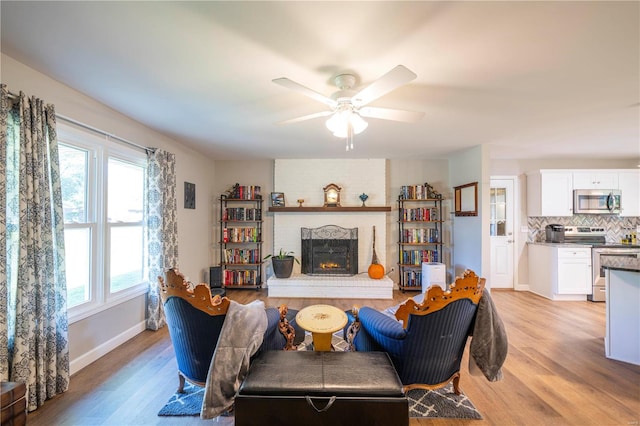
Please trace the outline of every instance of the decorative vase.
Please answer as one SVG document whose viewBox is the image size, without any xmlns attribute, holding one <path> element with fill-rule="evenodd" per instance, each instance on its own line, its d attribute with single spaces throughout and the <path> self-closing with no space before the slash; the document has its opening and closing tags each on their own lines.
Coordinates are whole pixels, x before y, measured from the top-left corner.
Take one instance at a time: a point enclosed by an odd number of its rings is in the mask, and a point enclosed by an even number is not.
<svg viewBox="0 0 640 426">
<path fill-rule="evenodd" d="M 278 278 L 288 278 L 291 276 L 293 267 L 294 260 L 294 256 L 285 256 L 284 258 L 280 258 L 272 257 L 271 261 L 275 276 Z"/>
<path fill-rule="evenodd" d="M 365 202 L 368 198 L 368 195 L 364 193 L 362 193 L 359 197 L 362 202 L 362 207 L 367 207 L 365 206 Z"/>
</svg>

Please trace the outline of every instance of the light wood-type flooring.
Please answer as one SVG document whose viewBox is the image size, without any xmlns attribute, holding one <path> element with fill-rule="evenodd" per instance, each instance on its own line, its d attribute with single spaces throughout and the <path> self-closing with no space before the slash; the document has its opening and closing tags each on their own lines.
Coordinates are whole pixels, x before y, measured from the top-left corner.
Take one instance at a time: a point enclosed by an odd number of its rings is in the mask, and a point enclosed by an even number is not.
<svg viewBox="0 0 640 426">
<path fill-rule="evenodd" d="M 530 293 L 505 290 L 493 290 L 492 295 L 498 311 L 506 326 L 509 339 L 509 354 L 503 369 L 503 381 L 491 383 L 481 376 L 469 376 L 466 354 L 462 370 L 461 387 L 483 415 L 484 420 L 438 419 L 410 419 L 410 425 L 636 425 L 640 423 L 640 367 L 608 359 L 604 357 L 605 304 L 586 302 L 553 302 Z M 197 425 L 212 424 L 233 425 L 233 419 L 202 420 L 197 417 L 158 417 L 157 413 L 174 392 L 178 384 L 175 359 L 168 334 L 166 328 L 158 332 L 146 331 L 72 376 L 69 391 L 50 400 L 42 408 L 28 415 L 28 425 Z M 394 291 L 394 300 L 344 300 L 268 298 L 265 290 L 235 290 L 227 292 L 230 298 L 241 303 L 247 303 L 258 298 L 264 300 L 266 305 L 275 307 L 284 303 L 294 310 L 317 303 L 331 304 L 346 310 L 354 304 L 382 309 L 405 300 L 413 294 Z"/>
</svg>

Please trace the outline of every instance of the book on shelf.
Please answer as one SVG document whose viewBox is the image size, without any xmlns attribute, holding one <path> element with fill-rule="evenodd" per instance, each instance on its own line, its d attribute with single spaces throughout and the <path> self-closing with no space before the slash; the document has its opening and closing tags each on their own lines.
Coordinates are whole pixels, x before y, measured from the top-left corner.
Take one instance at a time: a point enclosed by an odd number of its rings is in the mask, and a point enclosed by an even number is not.
<svg viewBox="0 0 640 426">
<path fill-rule="evenodd" d="M 426 186 L 422 185 L 405 185 L 401 187 L 400 198 L 405 199 L 428 199 L 428 191 Z"/>
<path fill-rule="evenodd" d="M 235 207 L 235 208 L 228 207 L 224 209 L 223 214 L 222 221 L 258 221 L 262 220 L 262 210 L 258 208 Z"/>
<path fill-rule="evenodd" d="M 227 243 L 228 242 L 246 243 L 249 242 L 259 242 L 261 237 L 260 233 L 258 228 L 254 227 L 235 228 L 231 227 L 224 227 L 223 230 L 223 242 Z"/>
<path fill-rule="evenodd" d="M 401 186 L 400 195 L 399 197 L 402 199 L 415 199 L 419 200 L 424 199 L 441 199 L 442 197 L 430 184 L 426 183 L 420 185 L 407 185 Z"/>
<path fill-rule="evenodd" d="M 258 185 L 252 185 L 244 186 L 237 184 L 228 192 L 227 199 L 241 199 L 245 200 L 260 199 L 262 198 L 261 191 L 261 187 Z"/>
<path fill-rule="evenodd" d="M 437 228 L 403 228 L 401 236 L 401 243 L 438 243 L 439 232 Z"/>
<path fill-rule="evenodd" d="M 439 262 L 439 252 L 436 250 L 432 250 L 427 249 L 423 250 L 402 250 L 400 254 L 400 263 L 403 265 L 407 265 L 420 266 L 424 262 Z"/>
<path fill-rule="evenodd" d="M 437 221 L 439 216 L 438 213 L 438 209 L 435 207 L 421 207 L 417 208 L 404 208 L 400 209 L 402 220 L 406 222 L 415 221 Z"/>
<path fill-rule="evenodd" d="M 257 264 L 261 262 L 259 250 L 257 249 L 248 249 L 230 248 L 224 250 L 224 255 L 225 263 L 230 264 Z"/>
<path fill-rule="evenodd" d="M 403 273 L 403 282 L 405 287 L 421 287 L 422 274 L 420 270 L 404 270 Z"/>
<path fill-rule="evenodd" d="M 239 270 L 227 269 L 223 271 L 223 285 L 257 285 L 257 271 L 253 270 Z"/>
</svg>

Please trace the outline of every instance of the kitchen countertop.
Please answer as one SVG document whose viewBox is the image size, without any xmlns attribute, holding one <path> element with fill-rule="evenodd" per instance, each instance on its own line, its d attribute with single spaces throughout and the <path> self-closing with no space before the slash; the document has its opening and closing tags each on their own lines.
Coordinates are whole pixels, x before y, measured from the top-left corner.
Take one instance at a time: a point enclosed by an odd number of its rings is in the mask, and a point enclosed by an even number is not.
<svg viewBox="0 0 640 426">
<path fill-rule="evenodd" d="M 593 244 L 570 243 L 558 243 L 536 242 L 527 242 L 527 244 L 535 245 L 539 245 L 553 247 L 560 247 L 567 248 L 576 247 L 589 248 L 593 247 Z"/>
<path fill-rule="evenodd" d="M 559 243 L 537 242 L 527 242 L 527 244 L 537 245 L 541 245 L 555 247 L 562 247 L 566 248 L 575 247 L 600 248 L 625 248 L 640 249 L 640 245 L 638 244 L 609 243 L 601 244 L 579 243 Z"/>
<path fill-rule="evenodd" d="M 603 255 L 605 256 L 601 256 L 601 265 L 603 268 L 636 272 L 640 272 L 640 257 L 627 257 L 609 256 Z"/>
</svg>

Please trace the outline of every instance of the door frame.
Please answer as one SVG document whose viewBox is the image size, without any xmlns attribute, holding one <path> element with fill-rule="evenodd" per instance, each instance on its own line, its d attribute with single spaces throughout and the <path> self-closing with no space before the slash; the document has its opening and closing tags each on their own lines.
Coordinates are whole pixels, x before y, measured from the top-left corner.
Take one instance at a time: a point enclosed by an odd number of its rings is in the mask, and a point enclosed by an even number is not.
<svg viewBox="0 0 640 426">
<path fill-rule="evenodd" d="M 523 230 L 521 223 L 521 187 L 520 189 L 521 181 L 518 175 L 490 175 L 490 188 L 492 180 L 511 180 L 513 184 L 513 249 L 512 253 L 513 257 L 513 290 L 528 290 L 528 286 L 521 286 L 518 278 L 519 276 L 519 255 L 522 251 L 520 234 L 523 232 L 527 234 L 528 229 Z"/>
</svg>

